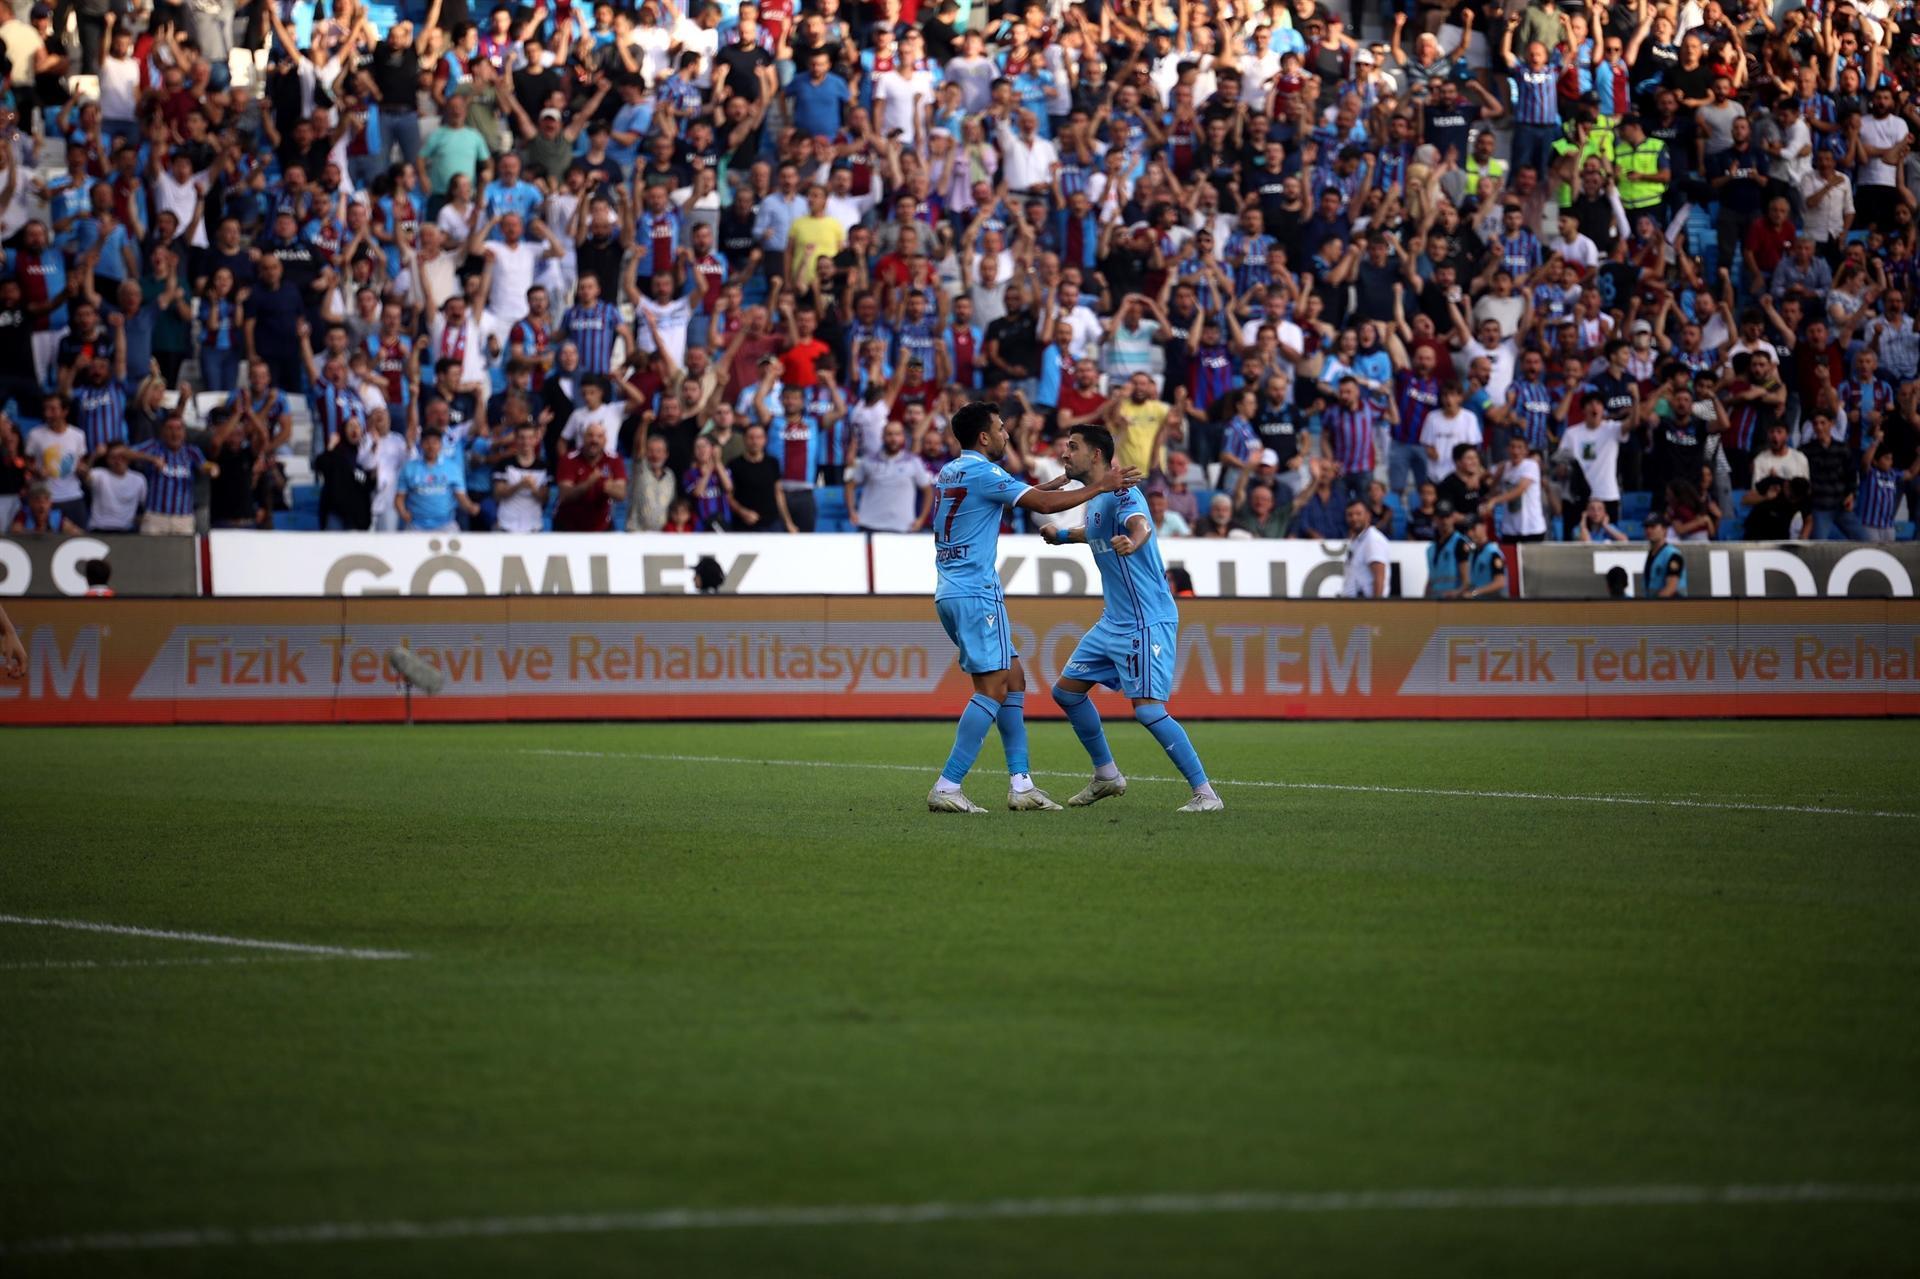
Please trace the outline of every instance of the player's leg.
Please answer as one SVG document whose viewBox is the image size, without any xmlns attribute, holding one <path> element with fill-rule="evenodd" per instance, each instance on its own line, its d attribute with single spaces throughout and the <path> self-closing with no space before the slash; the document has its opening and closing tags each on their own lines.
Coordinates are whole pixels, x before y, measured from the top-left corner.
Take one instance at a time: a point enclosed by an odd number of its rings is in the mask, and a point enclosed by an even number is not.
<svg viewBox="0 0 1920 1279">
<path fill-rule="evenodd" d="M 1192 797 L 1180 812 L 1215 811 L 1223 807 L 1184 728 L 1168 712 L 1164 702 L 1171 692 L 1177 643 L 1177 626 L 1160 624 L 1141 628 L 1134 637 L 1130 664 L 1123 667 L 1123 691 L 1133 703 L 1136 719 L 1153 735 L 1193 790 Z"/>
<path fill-rule="evenodd" d="M 1066 715 L 1094 767 L 1092 782 L 1069 800 L 1069 806 L 1084 807 L 1108 797 L 1124 795 L 1127 783 L 1117 768 L 1105 736 L 1100 716 L 1088 693 L 1098 684 L 1117 687 L 1121 676 L 1110 652 L 1109 636 L 1098 626 L 1081 638 L 1053 691 L 1054 699 Z"/>
<path fill-rule="evenodd" d="M 949 599 L 937 601 L 936 608 L 943 625 L 958 648 L 961 668 L 969 673 L 975 690 L 959 719 L 954 745 L 927 799 L 930 811 L 980 813 L 987 811 L 969 801 L 960 788 L 997 720 L 1007 689 L 1007 671 L 1002 664 L 1000 644 L 982 611 L 993 603 L 974 599 Z"/>
<path fill-rule="evenodd" d="M 1160 744 L 1192 789 L 1192 799 L 1178 811 L 1211 811 L 1224 807 L 1211 786 L 1196 751 L 1183 727 L 1167 711 L 1164 702 L 1134 700 L 1135 717 Z"/>
<path fill-rule="evenodd" d="M 1015 811 L 1057 811 L 1060 806 L 1045 793 L 1034 786 L 1031 779 L 1028 740 L 1024 717 L 1024 705 L 1026 684 L 1023 666 L 1017 654 L 1011 654 L 1007 678 L 1007 688 L 996 720 L 1010 773 L 1008 807 Z"/>
</svg>

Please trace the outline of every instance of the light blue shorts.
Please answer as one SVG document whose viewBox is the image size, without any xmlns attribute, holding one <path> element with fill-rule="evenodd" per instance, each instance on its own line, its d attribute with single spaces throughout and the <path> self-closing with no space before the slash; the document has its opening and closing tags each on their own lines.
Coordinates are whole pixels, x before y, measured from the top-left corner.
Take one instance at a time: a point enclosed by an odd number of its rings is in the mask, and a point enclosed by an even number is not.
<svg viewBox="0 0 1920 1279">
<path fill-rule="evenodd" d="M 1015 655 L 1008 617 L 1003 600 L 980 597 L 949 597 L 936 600 L 936 609 L 942 625 L 958 649 L 960 667 L 971 675 L 1009 669 Z"/>
<path fill-rule="evenodd" d="M 1114 688 L 1130 699 L 1164 702 L 1171 696 L 1177 643 L 1177 623 L 1164 623 L 1121 626 L 1102 619 L 1077 645 L 1063 671 L 1063 676 Z"/>
</svg>

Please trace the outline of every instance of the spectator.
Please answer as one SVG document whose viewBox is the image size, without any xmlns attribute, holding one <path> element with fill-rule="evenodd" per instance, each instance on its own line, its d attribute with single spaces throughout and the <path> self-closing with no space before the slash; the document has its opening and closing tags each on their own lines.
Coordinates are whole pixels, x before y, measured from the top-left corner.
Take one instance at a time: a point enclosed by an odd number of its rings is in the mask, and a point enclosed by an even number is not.
<svg viewBox="0 0 1920 1279">
<path fill-rule="evenodd" d="M 104 465 L 91 468 L 86 477 L 89 505 L 88 531 L 99 533 L 136 533 L 139 511 L 146 499 L 148 482 L 144 474 L 131 469 L 129 447 L 124 440 L 116 440 L 105 449 Z"/>
<path fill-rule="evenodd" d="M 532 533 L 541 531 L 545 524 L 547 501 L 552 488 L 552 476 L 545 464 L 540 427 L 529 419 L 513 424 L 509 451 L 492 463 L 491 478 L 492 496 L 496 504 L 495 527 L 502 533 Z M 660 444 L 664 450 L 664 441 L 656 439 L 649 444 Z"/>
<path fill-rule="evenodd" d="M 68 421 L 68 400 L 63 394 L 44 398 L 41 409 L 43 424 L 28 432 L 25 448 L 31 473 L 48 488 L 49 496 L 65 521 L 83 529 L 86 524 L 86 507 L 83 492 L 83 483 L 90 452 L 85 434 Z"/>
<path fill-rule="evenodd" d="M 1598 499 L 1591 499 L 1585 504 L 1575 529 L 1575 540 L 1584 543 L 1616 543 L 1629 541 L 1629 537 L 1613 523 L 1604 503 Z"/>
<path fill-rule="evenodd" d="M 1184 518 L 1169 508 L 1167 490 L 1157 486 L 1147 490 L 1147 507 L 1156 535 L 1163 537 L 1187 537 L 1192 535 L 1192 530 Z M 1273 536 L 1285 536 L 1283 531 Z"/>
<path fill-rule="evenodd" d="M 1348 502 L 1344 513 L 1348 537 L 1344 560 L 1341 597 L 1352 599 L 1383 599 L 1388 595 L 1389 563 L 1388 540 L 1375 525 L 1372 513 L 1363 499 L 1355 498 Z"/>
<path fill-rule="evenodd" d="M 1196 535 L 1203 538 L 1225 539 L 1231 537 L 1235 532 L 1233 503 L 1231 497 L 1223 493 L 1215 493 L 1212 497 L 1205 517 L 1196 531 Z"/>
<path fill-rule="evenodd" d="M 473 515 L 475 508 L 467 494 L 464 469 L 457 451 L 447 451 L 445 430 L 431 426 L 422 431 L 419 456 L 408 462 L 401 470 L 395 497 L 396 510 L 405 527 L 413 531 L 443 532 L 455 530 L 456 509 Z"/>
<path fill-rule="evenodd" d="M 629 505 L 625 527 L 628 532 L 657 531 L 665 526 L 668 508 L 679 490 L 674 472 L 668 465 L 668 444 L 665 435 L 653 434 L 646 439 L 643 462 L 632 477 L 635 494 Z"/>
<path fill-rule="evenodd" d="M 1273 486 L 1266 484 L 1253 484 L 1248 487 L 1245 501 L 1235 516 L 1234 527 L 1244 536 L 1254 538 L 1282 538 L 1286 536 L 1292 513 L 1291 505 L 1283 506 L 1278 503 Z"/>
<path fill-rule="evenodd" d="M 933 485 L 924 467 L 906 451 L 906 429 L 902 423 L 888 422 L 883 429 L 881 452 L 875 456 L 858 458 L 848 472 L 845 487 L 850 521 L 856 529 L 902 533 L 924 530 L 933 507 Z"/>
<path fill-rule="evenodd" d="M 321 478 L 320 511 L 321 528 L 365 532 L 372 527 L 374 494 L 378 484 L 378 474 L 361 460 L 365 431 L 359 418 L 350 418 L 343 424 L 340 434 L 319 460 L 315 470 Z"/>
<path fill-rule="evenodd" d="M 1344 497 L 1335 491 L 1335 481 L 1340 475 L 1339 464 L 1331 459 L 1310 459 L 1312 485 L 1304 488 L 1293 504 L 1293 516 L 1290 530 L 1293 537 L 1325 540 L 1343 540 L 1346 530 Z"/>
<path fill-rule="evenodd" d="M 558 470 L 558 502 L 554 516 L 554 529 L 567 532 L 601 532 L 612 528 L 612 504 L 627 497 L 627 471 L 623 461 L 607 451 L 608 429 L 597 422 L 583 427 L 578 448 L 566 455 Z"/>
</svg>

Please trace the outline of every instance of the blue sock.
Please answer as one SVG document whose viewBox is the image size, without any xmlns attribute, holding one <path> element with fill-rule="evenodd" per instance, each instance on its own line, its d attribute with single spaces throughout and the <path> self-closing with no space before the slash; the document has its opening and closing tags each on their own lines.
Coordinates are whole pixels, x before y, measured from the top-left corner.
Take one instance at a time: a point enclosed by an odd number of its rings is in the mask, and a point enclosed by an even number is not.
<svg viewBox="0 0 1920 1279">
<path fill-rule="evenodd" d="M 1056 685 L 1053 690 L 1054 701 L 1062 708 L 1096 768 L 1112 765 L 1113 757 L 1105 737 L 1099 713 L 1087 694 L 1073 692 Z"/>
<path fill-rule="evenodd" d="M 1208 784 L 1205 771 L 1184 729 L 1166 710 L 1162 703 L 1146 703 L 1135 708 L 1136 719 L 1152 734 L 1190 785 L 1196 789 Z"/>
<path fill-rule="evenodd" d="M 1024 691 L 1009 691 L 997 714 L 997 723 L 1010 775 L 1021 775 L 1030 772 L 1027 730 L 1024 720 Z"/>
<path fill-rule="evenodd" d="M 952 751 L 941 775 L 956 785 L 962 782 L 971 768 L 1000 712 L 1001 704 L 983 694 L 975 693 L 960 718 Z"/>
</svg>

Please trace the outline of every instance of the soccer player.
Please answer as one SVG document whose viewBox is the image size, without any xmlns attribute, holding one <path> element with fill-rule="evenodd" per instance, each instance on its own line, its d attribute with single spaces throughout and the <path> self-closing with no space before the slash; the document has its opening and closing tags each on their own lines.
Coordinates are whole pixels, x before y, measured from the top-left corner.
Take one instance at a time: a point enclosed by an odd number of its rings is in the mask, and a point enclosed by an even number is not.
<svg viewBox="0 0 1920 1279">
<path fill-rule="evenodd" d="M 960 789 L 991 728 L 998 726 L 1011 778 L 1007 806 L 1014 811 L 1058 810 L 1060 806 L 1031 783 L 1024 715 L 1025 676 L 1018 654 L 1013 651 L 1006 608 L 997 570 L 997 541 L 1004 508 L 1014 506 L 1042 515 L 1056 515 L 1139 480 L 1136 470 L 1104 467 L 1100 478 L 1081 490 L 1063 491 L 1065 475 L 1042 485 L 1026 485 L 997 465 L 1009 447 L 1009 433 L 994 402 L 970 402 L 954 413 L 950 427 L 963 452 L 936 476 L 932 526 L 935 533 L 937 585 L 934 603 L 942 624 L 958 648 L 961 668 L 971 676 L 975 691 L 959 721 L 953 749 L 927 800 L 933 812 L 984 813 Z"/>
<path fill-rule="evenodd" d="M 1099 494 L 1089 505 L 1084 526 L 1068 530 L 1045 528 L 1041 536 L 1052 545 L 1082 540 L 1090 547 L 1102 579 L 1105 603 L 1101 618 L 1077 645 L 1052 693 L 1093 761 L 1094 773 L 1091 783 L 1068 801 L 1075 808 L 1125 793 L 1126 781 L 1114 764 L 1097 709 L 1087 695 L 1096 683 L 1117 689 L 1132 702 L 1136 719 L 1155 737 L 1192 788 L 1192 797 L 1177 812 L 1217 811 L 1223 808 L 1185 731 L 1166 709 L 1175 664 L 1178 616 L 1146 505 L 1137 490 L 1118 491 L 1109 481 L 1114 445 L 1110 431 L 1088 424 L 1071 429 L 1064 461 L 1065 474 Z"/>
</svg>

